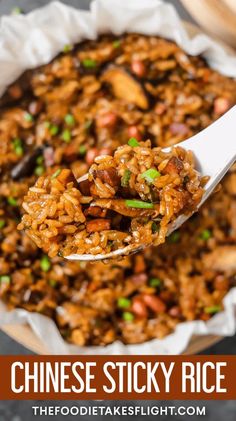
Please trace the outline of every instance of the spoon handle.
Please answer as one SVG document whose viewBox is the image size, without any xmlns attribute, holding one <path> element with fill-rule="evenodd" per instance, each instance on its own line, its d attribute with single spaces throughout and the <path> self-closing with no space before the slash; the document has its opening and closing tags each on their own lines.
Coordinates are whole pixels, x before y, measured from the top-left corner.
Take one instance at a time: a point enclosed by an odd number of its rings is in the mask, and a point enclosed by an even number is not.
<svg viewBox="0 0 236 421">
<path fill-rule="evenodd" d="M 184 142 L 180 143 L 180 146 L 193 152 L 196 160 L 196 166 L 199 172 L 203 175 L 207 175 L 211 178 L 205 187 L 206 191 L 202 203 L 207 198 L 217 185 L 230 167 L 234 162 L 236 158 L 236 105 L 230 109 L 230 110 L 208 127 Z"/>
<path fill-rule="evenodd" d="M 208 127 L 187 140 L 180 143 L 179 145 L 185 149 L 193 151 L 196 162 L 196 169 L 203 175 L 209 176 L 210 178 L 205 187 L 205 191 L 201 201 L 198 206 L 198 208 L 202 205 L 212 192 L 234 162 L 236 158 L 236 105 L 224 115 Z M 169 234 L 180 227 L 189 217 L 186 215 L 181 215 L 173 223 L 168 232 Z"/>
</svg>

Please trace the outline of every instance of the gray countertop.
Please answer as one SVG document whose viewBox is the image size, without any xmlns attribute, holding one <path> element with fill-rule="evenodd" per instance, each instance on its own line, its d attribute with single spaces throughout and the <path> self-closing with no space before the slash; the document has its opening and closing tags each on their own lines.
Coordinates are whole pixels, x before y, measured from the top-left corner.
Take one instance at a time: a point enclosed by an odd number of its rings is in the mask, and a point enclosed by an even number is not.
<svg viewBox="0 0 236 421">
<path fill-rule="evenodd" d="M 29 401 L 19 402 L 15 401 L 9 402 L 0 401 L 0 421 L 29 421 L 33 419 L 32 411 L 31 407 L 40 403 L 36 401 Z M 188 403 L 191 405 L 206 405 L 207 415 L 203 419 L 211 421 L 215 421 L 224 419 L 228 421 L 235 421 L 236 417 L 236 403 L 233 401 L 197 401 Z M 10 13 L 14 7 L 21 7 L 24 13 L 49 3 L 49 1 L 43 0 L 0 0 L 0 15 Z M 0 331 L 0 355 L 7 354 L 31 354 L 31 352 L 17 343 Z M 236 354 L 236 336 L 223 340 L 212 347 L 204 351 L 204 354 Z M 64 3 L 85 9 L 89 6 L 90 0 L 63 0 Z M 183 8 L 179 0 L 165 0 L 175 5 L 183 18 L 192 22 L 191 18 Z M 169 403 L 165 402 L 158 402 L 158 405 L 164 404 L 173 405 L 186 405 L 186 401 L 169 401 Z M 105 418 L 100 417 L 84 416 L 83 418 L 85 421 L 93 419 L 101 420 Z M 77 405 L 77 401 L 68 401 L 63 403 L 70 406 Z M 165 419 L 168 421 L 171 417 L 165 417 L 159 416 L 160 421 Z M 49 404 L 58 405 L 62 405 L 61 402 L 53 402 Z M 62 416 L 56 416 L 59 421 L 66 418 Z M 84 405 L 91 405 L 91 402 L 80 402 Z M 116 420 L 123 419 L 125 417 L 111 417 Z M 194 421 L 200 417 L 193 416 L 190 420 Z M 172 416 L 176 421 L 181 419 L 177 416 Z M 154 419 L 154 417 L 144 417 L 148 420 Z M 182 420 L 188 419 L 191 417 L 181 417 Z M 75 419 L 75 417 L 68 417 L 65 419 Z M 135 417 L 139 420 L 144 419 L 141 417 Z M 40 417 L 46 420 L 48 417 Z M 154 402 L 149 403 L 154 405 Z M 115 404 L 113 401 L 111 405 Z"/>
</svg>

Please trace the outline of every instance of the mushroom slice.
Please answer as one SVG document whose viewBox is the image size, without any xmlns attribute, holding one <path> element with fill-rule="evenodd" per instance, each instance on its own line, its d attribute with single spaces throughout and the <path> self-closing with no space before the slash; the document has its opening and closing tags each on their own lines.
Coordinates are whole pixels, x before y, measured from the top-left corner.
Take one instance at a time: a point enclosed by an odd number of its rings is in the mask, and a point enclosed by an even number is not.
<svg viewBox="0 0 236 421">
<path fill-rule="evenodd" d="M 11 173 L 11 178 L 14 180 L 18 180 L 24 177 L 31 176 L 35 167 L 37 157 L 42 153 L 43 149 L 42 147 L 37 147 L 39 148 L 34 149 L 23 156 L 21 160 L 12 168 Z"/>
<path fill-rule="evenodd" d="M 147 95 L 144 90 L 141 84 L 133 77 L 126 71 L 118 67 L 110 67 L 103 73 L 102 80 L 106 82 L 111 85 L 114 94 L 117 98 L 126 100 L 127 102 L 132 103 L 142 109 L 147 109 L 149 105 Z"/>
<path fill-rule="evenodd" d="M 145 209 L 133 208 L 127 207 L 124 199 L 99 199 L 94 201 L 89 205 L 92 206 L 98 206 L 101 208 L 109 209 L 114 211 L 124 216 L 135 218 L 133 217 L 145 217 L 152 216 L 153 219 L 159 215 L 159 208 L 160 208 L 159 204 L 155 204 L 153 208 L 151 209 Z"/>
<path fill-rule="evenodd" d="M 203 257 L 203 263 L 206 269 L 209 269 L 222 272 L 233 273 L 236 269 L 236 246 L 232 245 L 225 245 L 223 246 L 219 246 L 216 248 L 211 252 L 207 254 Z"/>
</svg>

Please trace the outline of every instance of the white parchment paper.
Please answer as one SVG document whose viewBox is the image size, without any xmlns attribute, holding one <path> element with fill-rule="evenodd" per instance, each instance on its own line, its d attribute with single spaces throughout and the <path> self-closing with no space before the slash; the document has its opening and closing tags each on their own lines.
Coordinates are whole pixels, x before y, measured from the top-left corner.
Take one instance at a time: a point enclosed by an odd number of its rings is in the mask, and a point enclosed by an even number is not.
<svg viewBox="0 0 236 421">
<path fill-rule="evenodd" d="M 0 23 L 0 95 L 23 71 L 49 62 L 67 44 L 72 44 L 84 39 L 96 39 L 97 35 L 104 32 L 112 32 L 118 35 L 124 32 L 137 32 L 149 35 L 159 35 L 174 40 L 188 53 L 194 55 L 203 54 L 211 66 L 226 75 L 236 77 L 236 56 L 227 53 L 222 46 L 203 34 L 198 35 L 193 38 L 189 37 L 177 13 L 173 7 L 160 0 L 93 0 L 90 11 L 81 11 L 65 5 L 59 2 L 54 2 L 27 15 L 11 16 L 3 16 Z M 227 294 L 224 300 L 224 311 L 216 315 L 206 323 L 200 321 L 188 322 L 179 324 L 174 333 L 161 340 L 156 339 L 143 344 L 126 346 L 118 341 L 106 347 L 79 347 L 67 344 L 62 338 L 54 322 L 45 316 L 20 309 L 8 312 L 4 304 L 0 302 L 0 325 L 28 323 L 36 334 L 45 345 L 49 353 L 55 354 L 179 354 L 185 349 L 193 334 L 213 334 L 225 336 L 233 335 L 236 330 L 236 287 Z"/>
</svg>

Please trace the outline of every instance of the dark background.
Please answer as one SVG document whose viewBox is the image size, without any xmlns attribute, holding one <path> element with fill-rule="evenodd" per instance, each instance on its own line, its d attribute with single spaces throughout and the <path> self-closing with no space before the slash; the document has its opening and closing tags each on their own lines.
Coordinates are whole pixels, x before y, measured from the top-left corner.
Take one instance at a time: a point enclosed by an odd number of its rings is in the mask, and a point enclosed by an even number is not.
<svg viewBox="0 0 236 421">
<path fill-rule="evenodd" d="M 193 402 L 181 401 L 166 401 L 164 402 L 155 402 L 158 406 L 162 404 L 165 405 L 206 405 L 207 416 L 200 418 L 208 421 L 220 421 L 224 419 L 228 421 L 236 421 L 236 401 L 197 401 Z M 15 401 L 9 402 L 0 401 L 0 421 L 30 421 L 34 419 L 31 407 L 40 403 L 36 401 L 29 401 L 19 402 Z M 11 12 L 14 7 L 20 7 L 25 13 L 50 2 L 46 0 L 0 0 L 0 15 L 12 13 Z M 7 354 L 32 354 L 31 352 L 14 341 L 2 332 L 0 332 L 0 355 Z M 236 336 L 223 340 L 212 347 L 204 351 L 204 354 L 236 354 Z M 181 4 L 180 0 L 164 0 L 175 5 L 183 19 L 194 22 Z M 89 7 L 90 0 L 60 0 L 64 3 L 84 9 Z M 177 421 L 190 419 L 194 421 L 200 417 L 187 417 L 169 416 L 167 417 L 159 417 L 159 419 L 169 421 L 170 417 Z M 85 416 L 81 418 L 85 421 L 93 419 L 100 421 L 103 417 L 93 417 Z M 75 401 L 67 401 L 63 404 L 73 406 L 79 403 Z M 125 419 L 125 417 L 109 417 L 108 419 L 116 420 Z M 62 403 L 53 401 L 51 404 L 56 405 L 62 405 Z M 154 419 L 157 417 L 145 417 L 146 421 Z M 62 416 L 56 417 L 59 421 L 66 418 Z M 84 405 L 92 404 L 92 402 L 80 402 Z M 65 419 L 79 419 L 76 417 L 68 417 Z M 138 421 L 144 419 L 140 417 L 136 417 Z M 50 417 L 40 417 L 40 419 L 47 419 Z M 116 402 L 104 403 L 113 405 Z M 50 405 L 50 401 L 44 403 Z M 0 372 L 0 381 L 2 381 L 1 376 Z M 139 400 L 138 405 L 142 404 Z M 145 405 L 147 402 L 141 402 Z M 96 405 L 100 403 L 97 401 Z M 130 402 L 132 405 L 134 402 Z"/>
</svg>

